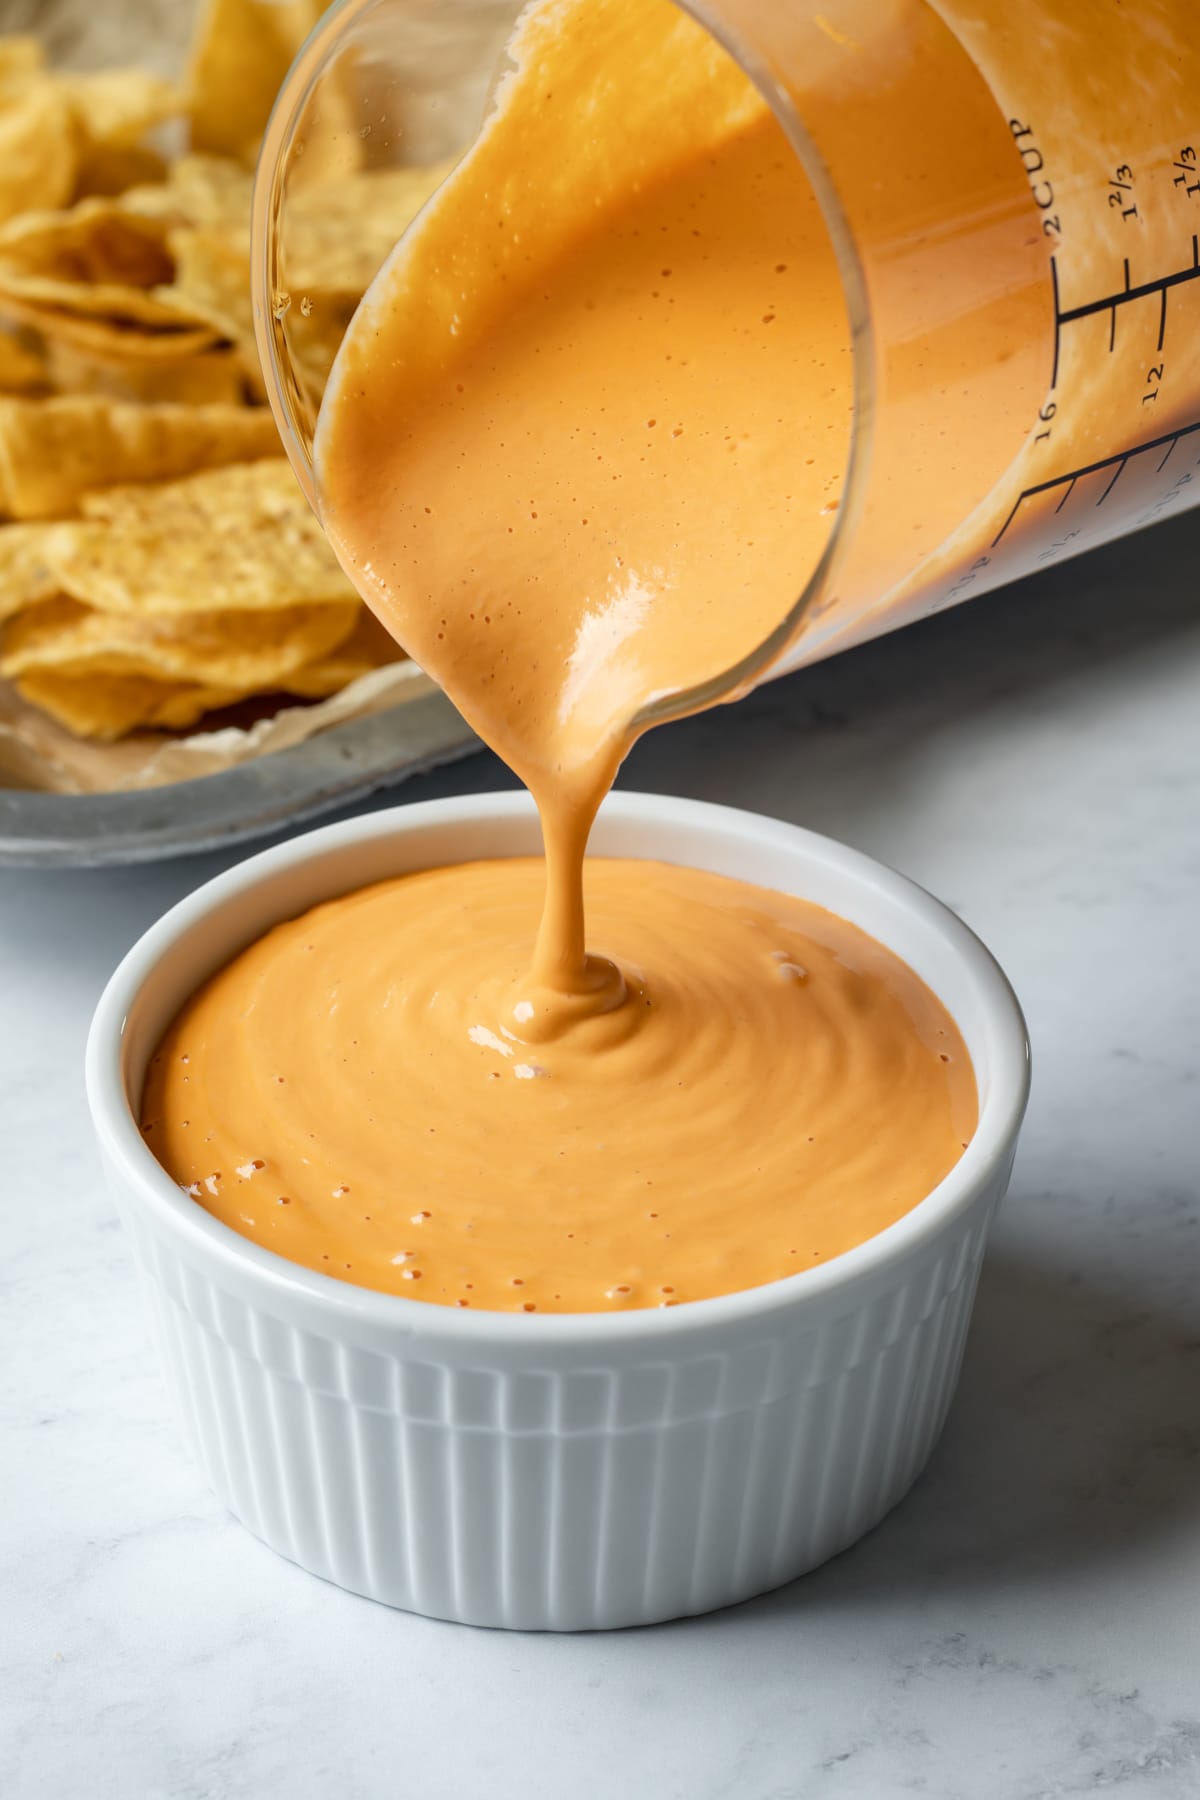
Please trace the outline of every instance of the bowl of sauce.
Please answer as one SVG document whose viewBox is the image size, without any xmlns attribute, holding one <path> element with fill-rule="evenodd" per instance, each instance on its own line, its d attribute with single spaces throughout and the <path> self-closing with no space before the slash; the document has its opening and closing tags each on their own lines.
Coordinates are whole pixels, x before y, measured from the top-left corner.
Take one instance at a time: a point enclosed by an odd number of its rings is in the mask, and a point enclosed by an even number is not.
<svg viewBox="0 0 1200 1800">
<path fill-rule="evenodd" d="M 1028 1090 L 1028 1049 L 1018 1004 L 992 957 L 955 916 L 895 872 L 813 833 L 724 807 L 615 792 L 594 823 L 586 876 L 592 987 L 566 1001 L 531 984 L 542 836 L 528 796 L 501 794 L 414 805 L 314 832 L 236 866 L 175 907 L 129 952 L 100 1001 L 88 1049 L 88 1097 L 114 1193 L 145 1279 L 165 1366 L 198 1457 L 222 1501 L 256 1534 L 307 1569 L 388 1604 L 477 1624 L 553 1630 L 622 1626 L 704 1611 L 780 1585 L 849 1545 L 903 1497 L 931 1453 L 953 1393 L 989 1222 L 1007 1182 Z"/>
</svg>

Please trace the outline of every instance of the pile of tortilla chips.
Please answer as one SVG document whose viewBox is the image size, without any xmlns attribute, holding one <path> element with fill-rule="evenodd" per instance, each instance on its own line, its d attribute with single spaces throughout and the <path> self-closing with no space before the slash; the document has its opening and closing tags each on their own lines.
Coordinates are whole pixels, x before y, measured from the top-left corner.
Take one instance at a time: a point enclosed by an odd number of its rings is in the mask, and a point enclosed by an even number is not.
<svg viewBox="0 0 1200 1800">
<path fill-rule="evenodd" d="M 206 0 L 184 88 L 138 70 L 63 75 L 47 68 L 35 40 L 0 38 L 0 672 L 25 700 L 80 737 L 106 743 L 138 731 L 186 731 L 213 711 L 265 695 L 313 702 L 400 655 L 355 596 L 296 486 L 265 405 L 252 328 L 249 287 L 251 162 L 280 79 L 322 9 L 320 0 Z M 396 237 L 438 179 L 439 172 L 357 170 L 350 153 L 306 178 L 291 215 L 294 255 L 307 298 L 296 353 L 322 381 L 355 304 Z"/>
</svg>

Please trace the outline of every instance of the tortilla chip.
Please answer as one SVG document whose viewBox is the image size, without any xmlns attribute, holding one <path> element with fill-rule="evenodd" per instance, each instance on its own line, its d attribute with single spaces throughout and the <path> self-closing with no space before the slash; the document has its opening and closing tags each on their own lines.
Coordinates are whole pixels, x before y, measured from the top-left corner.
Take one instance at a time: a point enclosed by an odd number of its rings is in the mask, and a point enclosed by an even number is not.
<svg viewBox="0 0 1200 1800">
<path fill-rule="evenodd" d="M 0 224 L 31 208 L 51 208 L 61 206 L 71 197 L 78 167 L 78 143 L 73 111 L 64 93 L 51 79 L 34 75 L 28 80 L 9 81 L 0 91 Z"/>
<path fill-rule="evenodd" d="M 52 529 L 42 525 L 0 525 L 0 621 L 57 593 L 58 584 L 46 561 L 46 551 Z"/>
<path fill-rule="evenodd" d="M 345 294 L 357 302 L 412 219 L 455 166 L 456 157 L 431 168 L 414 167 L 358 172 L 308 188 L 291 198 L 281 227 L 281 265 L 292 294 Z"/>
<path fill-rule="evenodd" d="M 240 165 L 228 158 L 193 153 L 177 160 L 171 167 L 170 184 L 184 218 L 193 225 L 215 227 L 231 235 L 242 231 L 249 240 L 253 176 Z"/>
<path fill-rule="evenodd" d="M 121 403 L 98 397 L 58 397 L 39 400 L 0 399 L 0 512 L 19 519 L 60 518 L 75 512 L 82 496 L 94 490 L 124 483 L 161 481 L 228 464 L 279 455 L 278 436 L 269 412 L 235 405 L 193 406 Z"/>
<path fill-rule="evenodd" d="M 185 227 L 172 232 L 170 242 L 176 261 L 176 278 L 172 286 L 155 289 L 155 300 L 177 309 L 180 320 L 203 323 L 235 344 L 242 359 L 250 394 L 259 401 L 266 398 L 253 322 L 248 251 L 216 229 Z M 360 295 L 350 297 L 322 295 L 292 307 L 290 300 L 286 334 L 289 357 L 306 380 L 313 402 L 317 402 Z"/>
<path fill-rule="evenodd" d="M 169 228 L 165 221 L 125 212 L 118 200 L 92 197 L 65 211 L 24 213 L 0 230 L 0 306 L 11 298 L 32 307 L 131 324 L 175 328 L 180 322 L 178 310 L 163 306 L 148 290 L 173 279 L 174 267 L 167 240 Z"/>
<path fill-rule="evenodd" d="M 75 735 L 109 743 L 139 729 L 186 729 L 207 713 L 230 704 L 242 697 L 236 693 L 130 675 L 98 681 L 91 675 L 70 674 L 54 670 L 39 670 L 17 680 L 16 687 L 22 698 L 46 712 Z"/>
<path fill-rule="evenodd" d="M 11 82 L 21 82 L 44 69 L 45 58 L 42 43 L 35 36 L 13 36 L 0 37 L 0 88 Z"/>
<path fill-rule="evenodd" d="M 125 673 L 100 676 L 80 668 L 36 668 L 18 677 L 16 684 L 23 697 L 43 709 L 76 734 L 108 742 L 139 729 L 188 729 L 206 714 L 250 697 L 244 690 Z M 390 662 L 403 660 L 403 653 L 368 611 L 361 607 L 358 624 L 345 642 L 325 655 L 281 677 L 274 688 L 305 700 L 319 700 L 341 691 L 349 683 Z"/>
<path fill-rule="evenodd" d="M 43 669 L 104 678 L 133 675 L 226 688 L 245 694 L 276 689 L 287 676 L 335 650 L 353 631 L 361 603 L 354 601 L 278 608 L 270 612 L 197 612 L 182 618 L 145 617 L 130 613 L 104 613 L 59 595 L 24 609 L 6 630 L 0 658 L 0 673 L 12 679 Z"/>
<path fill-rule="evenodd" d="M 198 350 L 192 338 L 170 353 L 148 358 L 135 347 L 130 355 L 122 338 L 111 336 L 90 342 L 66 341 L 60 334 L 40 337 L 48 387 L 58 395 L 97 395 L 120 401 L 194 405 L 243 403 L 247 395 L 247 380 L 242 353 L 231 348 L 201 346 Z M 169 340 L 176 347 L 179 339 Z"/>
<path fill-rule="evenodd" d="M 155 301 L 176 312 L 181 321 L 204 324 L 233 343 L 240 355 L 249 393 L 255 400 L 264 401 L 266 396 L 253 325 L 248 240 L 243 244 L 240 234 L 231 238 L 219 229 L 182 227 L 171 232 L 170 243 L 177 269 L 172 285 L 155 290 Z"/>
<path fill-rule="evenodd" d="M 116 488 L 83 499 L 84 521 L 58 526 L 50 561 L 62 592 L 103 610 L 179 616 L 198 612 L 273 609 L 305 602 L 357 599 L 285 461 L 279 458 L 215 470 L 162 486 Z"/>
<path fill-rule="evenodd" d="M 127 191 L 143 184 L 161 185 L 165 182 L 169 166 L 165 158 L 155 150 L 141 146 L 109 145 L 94 145 L 89 151 L 77 174 L 74 196 L 76 202 L 85 198 L 124 196 Z"/>
<path fill-rule="evenodd" d="M 206 0 L 196 28 L 187 76 L 187 105 L 191 120 L 193 149 L 222 153 L 251 165 L 279 88 L 300 45 L 324 12 L 324 0 Z"/>
<path fill-rule="evenodd" d="M 315 417 L 334 360 L 354 312 L 356 303 L 322 297 L 311 302 L 308 314 L 297 308 L 294 321 L 290 316 L 286 337 L 288 355 L 302 381 Z"/>
<path fill-rule="evenodd" d="M 277 336 L 282 337 L 304 403 L 300 409 L 315 415 L 333 362 L 357 304 L 406 227 L 454 164 L 448 161 L 435 167 L 359 172 L 291 193 L 281 232 L 280 278 L 285 291 Z"/>
<path fill-rule="evenodd" d="M 141 68 L 126 68 L 57 76 L 57 85 L 67 98 L 75 114 L 83 140 L 81 162 L 85 167 L 93 150 L 98 146 L 132 148 L 139 145 L 148 130 L 182 113 L 183 97 L 176 85 Z"/>
<path fill-rule="evenodd" d="M 139 729 L 185 730 L 194 726 L 206 715 L 250 697 L 234 690 L 156 680 L 145 676 L 110 676 L 99 682 L 93 675 L 40 669 L 16 680 L 16 687 L 23 698 L 47 712 L 76 735 L 111 742 Z M 327 698 L 380 664 L 335 653 L 295 673 L 280 684 L 280 691 L 309 701 Z"/>
<path fill-rule="evenodd" d="M 165 183 L 132 189 L 121 197 L 126 211 L 171 219 L 173 223 L 216 228 L 228 236 L 243 234 L 248 250 L 253 177 L 243 165 L 225 156 L 190 153 L 171 163 Z"/>
<path fill-rule="evenodd" d="M 172 282 L 155 290 L 155 301 L 180 319 L 209 325 L 217 334 L 239 345 L 257 369 L 250 288 L 249 249 L 231 241 L 220 229 L 183 227 L 171 231 L 169 241 L 175 269 Z"/>
<path fill-rule="evenodd" d="M 212 347 L 220 340 L 211 326 L 185 323 L 172 313 L 174 324 L 151 330 L 129 321 L 109 316 L 97 317 L 35 301 L 10 291 L 0 293 L 0 327 L 25 326 L 31 328 L 48 345 L 51 341 L 65 343 L 92 354 L 153 363 L 167 363 Z"/>
<path fill-rule="evenodd" d="M 155 296 L 138 288 L 104 284 L 89 285 L 24 274 L 7 267 L 0 260 L 0 308 L 6 308 L 9 301 L 16 301 L 32 311 L 48 311 L 51 315 L 66 314 L 112 322 L 120 326 L 174 329 L 181 324 L 194 325 L 201 321 L 181 315 L 179 309 L 163 305 Z"/>
<path fill-rule="evenodd" d="M 188 155 L 176 158 L 167 174 L 166 189 L 143 189 L 125 196 L 127 205 L 152 211 L 166 201 L 178 220 L 185 225 L 211 225 L 226 232 L 245 232 L 246 242 L 250 241 L 250 201 L 254 195 L 254 175 L 230 157 L 208 157 L 192 150 Z"/>
<path fill-rule="evenodd" d="M 41 45 L 29 38 L 0 39 L 0 223 L 27 210 L 59 206 L 84 195 L 115 194 L 134 183 L 160 179 L 166 167 L 162 157 L 142 141 L 147 131 L 180 114 L 183 100 L 176 86 L 142 70 L 109 70 L 85 74 L 45 73 Z"/>
<path fill-rule="evenodd" d="M 0 261 L 13 270 L 76 284 L 110 284 L 147 289 L 171 278 L 172 264 L 167 242 L 169 226 L 162 220 L 127 211 L 118 198 L 90 198 L 60 211 L 27 211 L 0 229 Z"/>
<path fill-rule="evenodd" d="M 405 653 L 369 610 L 363 607 L 353 632 L 339 645 L 323 657 L 291 673 L 283 684 L 288 691 L 302 697 L 316 699 L 328 697 L 374 669 L 396 661 L 405 660 Z"/>
<path fill-rule="evenodd" d="M 453 165 L 448 162 L 435 168 L 356 173 L 295 193 L 290 204 L 281 257 L 291 298 L 285 329 L 290 355 L 318 398 L 355 306 L 404 228 Z M 254 394 L 263 396 L 250 300 L 249 177 L 230 159 L 193 155 L 176 165 L 165 188 L 124 197 L 122 205 L 146 209 L 164 219 L 183 212 L 188 220 L 170 230 L 167 242 L 176 266 L 172 283 L 154 289 L 154 301 L 174 310 L 181 321 L 204 323 L 240 347 Z"/>
<path fill-rule="evenodd" d="M 47 381 L 44 360 L 35 342 L 28 342 L 19 334 L 0 329 L 0 394 L 23 394 L 42 388 Z"/>
</svg>

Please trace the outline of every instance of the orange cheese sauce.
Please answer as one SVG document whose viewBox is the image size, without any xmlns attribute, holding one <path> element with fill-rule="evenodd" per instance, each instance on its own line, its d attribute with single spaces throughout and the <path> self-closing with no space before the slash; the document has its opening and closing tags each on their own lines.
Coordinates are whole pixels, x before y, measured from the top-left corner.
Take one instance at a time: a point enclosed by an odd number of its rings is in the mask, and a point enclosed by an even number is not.
<svg viewBox="0 0 1200 1800">
<path fill-rule="evenodd" d="M 580 880 L 587 830 L 631 740 L 634 715 L 655 696 L 720 676 L 782 619 L 822 553 L 836 509 L 852 422 L 851 345 L 834 254 L 812 191 L 775 117 L 725 53 L 669 4 L 577 1 L 534 9 L 513 51 L 518 67 L 484 133 L 379 276 L 342 345 L 318 428 L 317 461 L 323 521 L 344 565 L 381 618 L 535 795 L 544 826 L 550 883 L 534 968 L 551 1008 L 564 993 L 615 1004 L 620 985 L 586 958 Z M 545 93 L 557 94 L 567 120 L 611 127 L 615 149 L 599 171 L 586 126 L 530 148 L 524 126 Z M 621 55 L 637 52 L 636 92 L 653 96 L 640 146 L 625 107 L 631 91 L 594 64 L 608 22 Z M 509 188 L 537 154 L 537 206 Z M 572 154 L 592 178 L 586 206 Z"/>
<path fill-rule="evenodd" d="M 974 1075 L 954 1023 L 912 972 L 850 925 L 801 902 L 693 871 L 607 861 L 583 868 L 589 827 L 648 702 L 723 674 L 771 633 L 820 561 L 838 504 L 852 421 L 851 340 L 832 250 L 811 190 L 777 121 L 729 56 L 666 0 L 554 0 L 527 13 L 479 140 L 406 235 L 354 317 L 318 421 L 316 467 L 323 520 L 346 569 L 386 625 L 529 787 L 541 814 L 547 859 L 447 868 L 349 895 L 273 931 L 201 990 L 169 1033 L 150 1072 L 142 1114 L 149 1144 L 197 1202 L 249 1237 L 347 1281 L 451 1305 L 561 1311 L 666 1305 L 768 1282 L 848 1250 L 913 1207 L 951 1168 L 976 1125 Z"/>
<path fill-rule="evenodd" d="M 905 1213 L 951 1169 L 976 1125 L 975 1081 L 962 1039 L 940 1003 L 904 964 L 852 925 L 809 903 L 696 870 L 597 858 L 587 868 L 589 938 L 625 974 L 627 1001 L 548 1042 L 526 1045 L 500 1025 L 525 980 L 544 875 L 539 860 L 517 859 L 447 868 L 392 880 L 323 905 L 267 934 L 206 985 L 173 1024 L 150 1067 L 142 1111 L 146 1142 L 205 1210 L 289 1259 L 363 1286 L 449 1305 L 546 1312 L 663 1306 L 770 1282 L 839 1255 Z"/>
</svg>

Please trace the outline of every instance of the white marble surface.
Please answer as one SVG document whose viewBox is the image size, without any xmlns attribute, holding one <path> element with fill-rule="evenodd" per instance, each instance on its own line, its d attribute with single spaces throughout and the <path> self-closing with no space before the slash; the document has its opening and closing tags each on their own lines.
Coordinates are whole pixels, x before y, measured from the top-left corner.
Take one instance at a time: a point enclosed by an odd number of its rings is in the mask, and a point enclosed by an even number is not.
<svg viewBox="0 0 1200 1800">
<path fill-rule="evenodd" d="M 0 1138 L 4 1159 L 0 1318 L 0 1794 L 7 1800 L 260 1800 L 565 1796 L 578 1800 L 889 1800 L 1027 1800 L 1115 1791 L 1124 1800 L 1183 1800 L 1200 1792 L 1200 599 L 1200 522 L 1188 520 L 789 681 L 731 710 L 660 733 L 633 757 L 629 783 L 749 804 L 827 830 L 899 865 L 954 904 L 1005 962 L 1027 1007 L 1035 1049 L 1035 1094 L 1011 1196 L 993 1239 L 958 1401 L 929 1471 L 897 1514 L 858 1548 L 793 1588 L 710 1619 L 634 1633 L 559 1640 L 483 1633 L 389 1613 L 287 1567 L 221 1515 L 177 1443 L 144 1333 L 131 1267 L 100 1178 L 84 1115 L 80 1062 L 89 1009 L 116 957 L 161 909 L 222 864 L 217 856 L 141 870 L 0 878 Z M 495 767 L 484 757 L 414 787 L 421 794 L 493 784 Z"/>
</svg>

